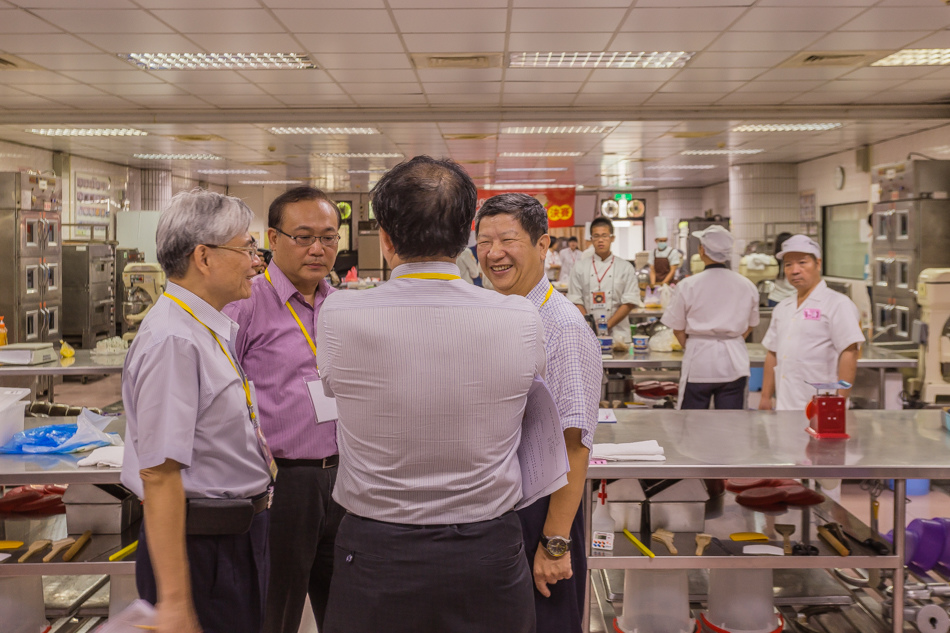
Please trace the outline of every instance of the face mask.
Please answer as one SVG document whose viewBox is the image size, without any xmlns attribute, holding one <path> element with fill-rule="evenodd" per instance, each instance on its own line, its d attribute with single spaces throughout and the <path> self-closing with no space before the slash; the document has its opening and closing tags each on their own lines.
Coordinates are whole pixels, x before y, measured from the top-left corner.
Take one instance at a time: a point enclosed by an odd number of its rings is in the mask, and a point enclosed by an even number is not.
<svg viewBox="0 0 950 633">
<path fill-rule="evenodd" d="M 658 242 L 657 245 L 658 250 L 662 251 L 666 249 L 668 245 L 667 242 Z"/>
</svg>

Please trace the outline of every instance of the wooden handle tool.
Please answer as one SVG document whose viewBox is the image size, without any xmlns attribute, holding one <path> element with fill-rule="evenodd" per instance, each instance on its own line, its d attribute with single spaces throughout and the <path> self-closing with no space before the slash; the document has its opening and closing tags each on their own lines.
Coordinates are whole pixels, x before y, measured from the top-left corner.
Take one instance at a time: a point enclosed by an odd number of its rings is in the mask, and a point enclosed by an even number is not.
<svg viewBox="0 0 950 633">
<path fill-rule="evenodd" d="M 708 546 L 711 540 L 711 535 L 703 533 L 698 533 L 695 538 L 696 540 L 696 546 L 697 544 L 695 555 L 698 556 L 702 556 L 706 547 Z"/>
<path fill-rule="evenodd" d="M 31 556 L 43 550 L 47 547 L 51 545 L 52 541 L 47 539 L 42 540 L 37 540 L 30 545 L 26 553 L 19 558 L 19 562 L 22 563 L 26 562 Z"/>
<path fill-rule="evenodd" d="M 51 562 L 55 556 L 75 543 L 75 539 L 71 537 L 67 537 L 67 538 L 56 541 L 52 543 L 52 549 L 47 555 L 43 557 L 43 562 Z"/>
<path fill-rule="evenodd" d="M 665 545 L 666 547 L 672 555 L 677 555 L 678 551 L 674 544 L 674 534 L 668 530 L 662 528 L 655 531 L 651 536 L 651 540 L 659 542 Z"/>
<path fill-rule="evenodd" d="M 817 529 L 818 535 L 833 548 L 834 548 L 839 555 L 844 556 L 849 556 L 850 552 L 828 529 L 823 526 L 818 526 Z"/>
<path fill-rule="evenodd" d="M 63 556 L 63 562 L 70 562 L 86 544 L 90 540 L 92 533 L 91 531 L 86 531 L 81 535 Z"/>
<path fill-rule="evenodd" d="M 784 555 L 792 555 L 792 545 L 790 537 L 796 531 L 796 527 L 791 524 L 775 524 L 774 528 L 777 533 L 783 537 L 784 545 Z"/>
</svg>

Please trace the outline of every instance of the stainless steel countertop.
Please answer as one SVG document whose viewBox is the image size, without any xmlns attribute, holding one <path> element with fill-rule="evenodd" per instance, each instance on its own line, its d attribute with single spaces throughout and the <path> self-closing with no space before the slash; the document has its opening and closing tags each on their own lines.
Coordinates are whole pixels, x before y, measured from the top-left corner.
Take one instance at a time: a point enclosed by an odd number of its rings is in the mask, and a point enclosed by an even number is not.
<svg viewBox="0 0 950 633">
<path fill-rule="evenodd" d="M 0 364 L 0 376 L 36 376 L 59 375 L 89 375 L 122 373 L 126 354 L 93 356 L 90 350 L 83 350 L 79 349 L 73 359 L 60 359 L 47 363 L 32 365 L 22 365 Z"/>
<path fill-rule="evenodd" d="M 666 462 L 612 462 L 605 465 L 591 465 L 587 476 L 592 479 L 635 477 L 641 478 L 816 477 L 860 479 L 867 478 L 950 478 L 950 433 L 943 426 L 943 412 L 939 410 L 898 411 L 884 410 L 857 410 L 848 412 L 847 424 L 848 440 L 815 440 L 806 433 L 807 422 L 803 412 L 719 411 L 680 411 L 668 409 L 638 410 L 615 410 L 619 423 L 598 425 L 594 443 L 618 443 L 654 439 L 664 447 Z"/>
<path fill-rule="evenodd" d="M 682 364 L 683 352 L 659 352 L 649 351 L 641 353 L 615 353 L 612 359 L 604 359 L 603 364 L 605 369 L 622 368 L 680 369 Z M 916 368 L 918 363 L 917 358 L 908 358 L 886 349 L 873 345 L 863 345 L 858 363 L 858 368 L 883 369 Z M 762 345 L 757 343 L 747 343 L 751 367 L 763 367 L 767 350 Z"/>
<path fill-rule="evenodd" d="M 73 483 L 94 484 L 119 483 L 120 469 L 113 469 L 90 467 L 79 467 L 76 462 L 90 455 L 90 450 L 82 453 L 34 455 L 18 455 L 0 454 L 0 485 L 47 484 L 69 484 Z M 28 417 L 25 422 L 26 428 L 55 424 L 75 423 L 76 417 L 46 417 L 42 418 Z M 106 432 L 125 435 L 125 416 L 118 416 L 105 428 Z"/>
</svg>

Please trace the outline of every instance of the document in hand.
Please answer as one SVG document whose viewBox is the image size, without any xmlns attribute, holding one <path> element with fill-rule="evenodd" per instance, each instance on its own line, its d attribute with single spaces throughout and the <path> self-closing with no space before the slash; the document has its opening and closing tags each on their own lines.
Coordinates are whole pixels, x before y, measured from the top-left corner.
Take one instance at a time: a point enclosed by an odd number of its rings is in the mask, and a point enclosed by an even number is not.
<svg viewBox="0 0 950 633">
<path fill-rule="evenodd" d="M 528 393 L 523 421 L 521 441 L 517 454 L 521 468 L 523 497 L 516 509 L 527 507 L 539 499 L 552 493 L 566 485 L 569 465 L 566 447 L 555 400 L 541 377 L 536 377 Z"/>
</svg>

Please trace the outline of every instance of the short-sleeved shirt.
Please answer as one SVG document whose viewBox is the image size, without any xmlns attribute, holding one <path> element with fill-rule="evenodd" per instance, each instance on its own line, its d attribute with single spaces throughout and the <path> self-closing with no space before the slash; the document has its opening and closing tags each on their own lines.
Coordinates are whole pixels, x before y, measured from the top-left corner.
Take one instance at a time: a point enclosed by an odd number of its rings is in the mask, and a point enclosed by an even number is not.
<svg viewBox="0 0 950 633">
<path fill-rule="evenodd" d="M 604 313 L 608 318 L 624 304 L 643 307 L 636 271 L 629 262 L 612 254 L 604 261 L 592 251 L 578 259 L 571 275 L 567 298 L 572 304 L 584 306 L 586 312 L 596 317 Z M 612 329 L 611 334 L 615 340 L 630 341 L 630 326 L 628 318 L 624 318 Z M 604 293 L 605 303 L 597 305 L 593 303 L 594 291 Z"/>
<path fill-rule="evenodd" d="M 552 268 L 560 268 L 561 264 L 560 258 L 557 252 L 555 252 L 549 249 L 545 255 L 544 270 L 546 278 L 551 281 L 557 281 L 558 272 L 551 271 Z"/>
<path fill-rule="evenodd" d="M 249 498 L 265 492 L 270 483 L 270 476 L 251 421 L 238 363 L 233 366 L 208 329 L 214 332 L 234 359 L 233 343 L 238 327 L 231 319 L 185 288 L 169 281 L 165 292 L 189 306 L 203 325 L 167 296 L 160 297 L 143 321 L 126 358 L 122 380 L 122 389 L 127 421 L 122 483 L 144 499 L 140 470 L 158 466 L 170 459 L 182 465 L 181 476 L 186 498 Z"/>
<path fill-rule="evenodd" d="M 579 260 L 582 255 L 582 251 L 568 247 L 559 251 L 559 256 L 561 263 L 561 268 L 558 280 L 561 283 L 569 283 L 570 275 L 574 267 L 575 263 Z"/>
<path fill-rule="evenodd" d="M 842 352 L 853 344 L 864 342 L 864 335 L 860 327 L 860 317 L 858 309 L 848 297 L 827 287 L 823 279 L 812 291 L 800 307 L 796 295 L 785 299 L 774 308 L 770 326 L 763 340 L 763 347 L 776 354 L 777 364 L 775 370 L 776 410 L 804 410 L 816 390 L 806 382 L 833 382 L 838 380 L 838 361 Z"/>
<path fill-rule="evenodd" d="M 670 266 L 673 268 L 680 266 L 682 262 L 682 253 L 676 248 L 668 247 L 662 254 L 656 249 L 649 250 L 649 255 L 648 262 L 650 266 L 655 266 L 655 257 L 666 257 L 669 261 Z"/>
<path fill-rule="evenodd" d="M 537 307 L 544 327 L 547 370 L 546 382 L 556 401 L 562 429 L 577 428 L 582 429 L 582 444 L 591 449 L 596 428 L 603 373 L 600 345 L 589 326 L 575 306 L 557 291 L 549 292 L 552 287 L 547 279 L 543 279 L 527 294 L 527 299 Z"/>
<path fill-rule="evenodd" d="M 517 455 L 527 394 L 536 376 L 545 377 L 544 329 L 536 308 L 522 296 L 506 296 L 463 282 L 455 263 L 421 262 L 396 266 L 389 281 L 376 289 L 339 291 L 327 299 L 319 316 L 317 345 L 320 372 L 325 392 L 337 399 L 340 466 L 332 498 L 352 513 L 375 520 L 416 525 L 468 523 L 493 519 L 511 510 L 522 497 L 520 467 Z"/>
<path fill-rule="evenodd" d="M 743 338 L 744 333 L 759 322 L 758 291 L 752 282 L 735 272 L 722 267 L 714 267 L 682 280 L 676 287 L 672 299 L 660 322 L 675 330 L 685 331 L 688 336 L 685 352 L 690 358 L 687 381 L 698 383 L 725 383 L 750 375 L 750 365 L 747 351 Z"/>
</svg>

